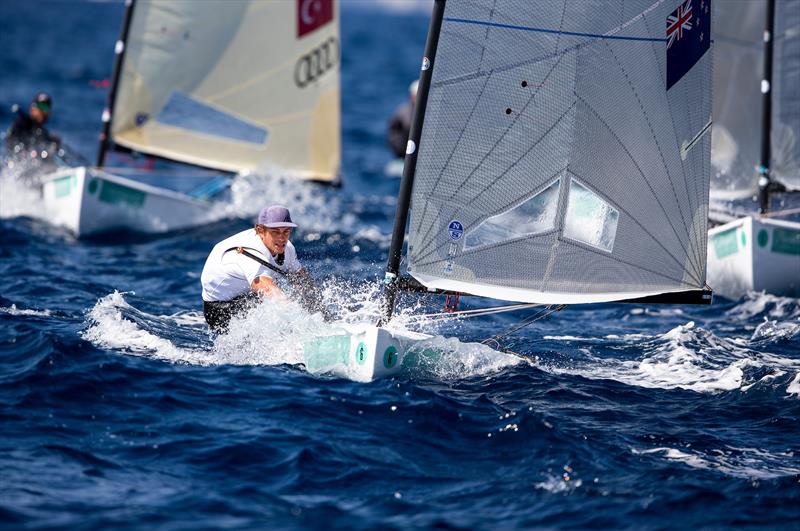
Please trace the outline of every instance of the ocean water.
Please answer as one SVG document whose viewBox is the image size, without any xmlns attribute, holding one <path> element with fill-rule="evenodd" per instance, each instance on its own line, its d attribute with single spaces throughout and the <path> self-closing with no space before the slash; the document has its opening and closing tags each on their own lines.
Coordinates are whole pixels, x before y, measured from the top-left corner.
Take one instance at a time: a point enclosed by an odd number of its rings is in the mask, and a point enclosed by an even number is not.
<svg viewBox="0 0 800 531">
<path fill-rule="evenodd" d="M 570 307 L 511 336 L 506 346 L 522 356 L 504 354 L 476 344 L 518 322 L 526 312 L 455 321 L 413 317 L 441 310 L 440 298 L 401 299 L 400 322 L 410 329 L 435 334 L 445 353 L 441 360 L 412 372 L 366 384 L 305 371 L 296 347 L 301 339 L 332 327 L 293 305 L 262 304 L 217 340 L 208 335 L 200 310 L 199 271 L 214 242 L 248 226 L 265 201 L 287 202 L 301 226 L 294 238 L 302 260 L 324 282 L 326 298 L 347 321 L 374 320 L 399 181 L 382 175 L 389 156 L 383 140 L 386 121 L 418 70 L 429 14 L 401 3 L 351 1 L 342 8 L 344 168 L 346 187 L 337 191 L 281 183 L 240 180 L 216 224 L 159 237 L 123 233 L 83 242 L 39 220 L 35 196 L 3 180 L 0 199 L 0 526 L 8 528 L 447 528 L 717 528 L 738 526 L 797 529 L 800 513 L 800 300 L 757 294 L 704 307 L 611 304 Z M 52 125 L 76 151 L 92 159 L 105 90 L 123 7 L 120 2 L 2 0 L 0 12 L 0 121 L 9 122 L 11 103 L 25 103 L 37 89 L 51 92 L 55 101 Z M 465 308 L 481 303 L 463 299 Z"/>
</svg>

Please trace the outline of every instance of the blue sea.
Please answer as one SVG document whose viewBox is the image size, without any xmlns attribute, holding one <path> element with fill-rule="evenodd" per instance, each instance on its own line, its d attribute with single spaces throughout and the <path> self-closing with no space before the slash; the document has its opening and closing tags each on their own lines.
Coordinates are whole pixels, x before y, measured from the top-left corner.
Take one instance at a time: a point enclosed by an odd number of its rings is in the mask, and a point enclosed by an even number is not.
<svg viewBox="0 0 800 531">
<path fill-rule="evenodd" d="M 430 12 L 405 3 L 342 1 L 343 188 L 339 190 L 288 184 L 279 179 L 240 181 L 213 225 L 157 237 L 123 233 L 82 241 L 43 221 L 34 195 L 4 180 L 0 195 L 0 524 L 4 528 L 287 529 L 729 528 L 799 529 L 800 523 L 800 300 L 760 294 L 700 307 L 615 304 L 569 307 L 508 337 L 505 346 L 522 356 L 504 354 L 477 344 L 528 317 L 524 312 L 461 320 L 417 317 L 442 310 L 441 298 L 402 298 L 397 320 L 409 329 L 441 336 L 442 358 L 424 368 L 368 383 L 305 371 L 297 342 L 335 327 L 291 304 L 263 303 L 216 340 L 209 335 L 202 319 L 199 276 L 207 254 L 216 242 L 251 225 L 258 208 L 273 201 L 288 204 L 300 226 L 293 238 L 301 259 L 324 284 L 326 298 L 350 322 L 375 320 L 399 181 L 383 174 L 390 157 L 384 137 L 387 120 L 418 72 Z M 122 2 L 1 0 L 0 9 L 0 122 L 10 123 L 12 103 L 26 104 L 37 90 L 48 90 L 55 100 L 51 128 L 74 150 L 93 160 L 113 54 L 123 12 Z M 463 308 L 479 307 L 484 301 L 462 299 Z"/>
</svg>

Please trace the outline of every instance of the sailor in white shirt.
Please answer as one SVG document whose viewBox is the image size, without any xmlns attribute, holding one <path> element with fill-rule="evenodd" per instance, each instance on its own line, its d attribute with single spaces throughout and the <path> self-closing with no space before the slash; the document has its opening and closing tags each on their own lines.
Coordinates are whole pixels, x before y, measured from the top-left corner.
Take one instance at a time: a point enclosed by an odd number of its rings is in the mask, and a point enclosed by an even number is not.
<svg viewBox="0 0 800 531">
<path fill-rule="evenodd" d="M 289 239 L 292 229 L 298 226 L 292 221 L 288 208 L 278 205 L 263 208 L 259 215 L 255 227 L 238 233 L 215 245 L 205 263 L 201 276 L 204 316 L 210 328 L 216 332 L 225 332 L 231 317 L 247 309 L 259 300 L 259 296 L 282 297 L 282 292 L 276 282 L 277 278 L 286 276 L 310 282 L 310 278 L 298 260 L 295 249 Z"/>
</svg>

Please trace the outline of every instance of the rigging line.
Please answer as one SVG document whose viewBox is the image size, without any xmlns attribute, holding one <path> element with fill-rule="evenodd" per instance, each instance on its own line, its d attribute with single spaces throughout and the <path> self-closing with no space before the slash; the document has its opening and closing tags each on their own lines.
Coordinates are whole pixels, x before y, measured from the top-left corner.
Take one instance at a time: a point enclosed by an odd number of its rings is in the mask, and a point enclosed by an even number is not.
<svg viewBox="0 0 800 531">
<path fill-rule="evenodd" d="M 499 345 L 499 340 L 510 335 L 535 322 L 548 317 L 553 314 L 564 309 L 568 305 L 562 304 L 555 306 L 549 306 L 523 320 L 518 324 L 511 327 L 504 332 L 495 335 L 485 339 L 480 343 L 485 344 L 492 341 Z"/>
<path fill-rule="evenodd" d="M 472 177 L 478 169 L 482 166 L 485 161 L 503 140 L 516 123 L 521 113 L 525 111 L 530 103 L 535 100 L 541 89 L 548 80 L 566 54 L 558 57 L 541 83 L 537 86 L 536 91 L 532 93 L 528 100 L 522 108 L 520 113 L 516 114 L 509 124 L 492 146 L 483 156 L 478 163 L 464 179 L 461 186 L 456 189 L 453 195 L 458 192 L 465 182 Z M 420 240 L 424 242 L 428 237 L 433 228 L 430 224 L 425 233 Z M 421 250 L 427 250 L 430 246 L 431 241 Z M 480 98 L 476 98 L 476 105 Z M 441 180 L 441 173 L 437 182 Z M 455 146 L 453 152 L 455 152 Z"/>
<path fill-rule="evenodd" d="M 562 31 L 552 29 L 523 26 L 501 23 L 458 18 L 446 17 L 443 20 L 447 22 L 459 23 L 473 25 L 498 27 L 499 28 L 525 31 L 539 33 L 543 33 L 581 37 L 585 37 L 594 39 L 631 41 L 644 42 L 666 42 L 667 38 L 626 36 L 616 35 L 608 35 L 582 32 Z"/>
<path fill-rule="evenodd" d="M 798 213 L 800 213 L 800 208 L 794 208 L 792 209 L 788 209 L 777 211 L 771 211 L 764 214 L 763 213 L 761 217 L 769 218 L 773 218 L 786 216 Z"/>
<path fill-rule="evenodd" d="M 536 303 L 524 303 L 512 305 L 500 306 L 486 308 L 481 308 L 469 310 L 458 310 L 454 312 L 440 312 L 428 314 L 414 315 L 408 317 L 411 319 L 417 319 L 421 320 L 433 317 L 454 317 L 461 318 L 476 317 L 532 308 L 544 306 L 542 304 Z"/>
<path fill-rule="evenodd" d="M 658 152 L 673 194 L 687 238 L 691 240 L 692 236 L 687 225 L 681 201 L 678 199 L 674 183 L 671 176 L 667 162 L 647 111 L 638 92 L 634 86 L 627 71 L 609 43 L 605 42 L 606 46 L 620 69 L 624 75 L 625 79 L 639 106 L 642 115 L 648 127 L 652 139 Z M 697 262 L 699 257 L 695 254 L 695 248 L 685 249 L 687 257 L 692 259 L 693 264 Z M 688 199 L 689 194 L 684 175 L 684 182 L 687 198 Z M 673 123 L 673 131 L 675 128 L 671 111 L 670 116 Z M 668 101 L 666 106 L 669 108 Z"/>
<path fill-rule="evenodd" d="M 603 125 L 616 141 L 631 161 L 642 178 L 645 182 L 653 197 L 661 209 L 667 222 L 674 234 L 683 251 L 686 258 L 690 258 L 689 252 L 683 244 L 677 230 L 672 223 L 672 221 L 659 197 L 655 192 L 650 182 L 634 157 L 627 147 L 609 125 L 589 103 L 579 96 L 576 97 L 589 109 L 599 122 Z M 700 276 L 696 268 L 696 264 L 692 263 L 692 272 L 696 276 L 692 279 L 695 280 Z"/>
</svg>

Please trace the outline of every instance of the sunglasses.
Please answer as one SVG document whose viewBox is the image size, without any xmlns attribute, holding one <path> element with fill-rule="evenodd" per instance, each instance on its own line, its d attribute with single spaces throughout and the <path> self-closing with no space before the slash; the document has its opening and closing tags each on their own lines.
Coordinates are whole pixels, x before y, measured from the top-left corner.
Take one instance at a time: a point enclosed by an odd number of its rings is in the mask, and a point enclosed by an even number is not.
<svg viewBox="0 0 800 531">
<path fill-rule="evenodd" d="M 34 104 L 36 108 L 37 108 L 41 111 L 47 114 L 49 114 L 51 110 L 51 107 L 49 103 L 43 102 L 35 102 Z"/>
</svg>

